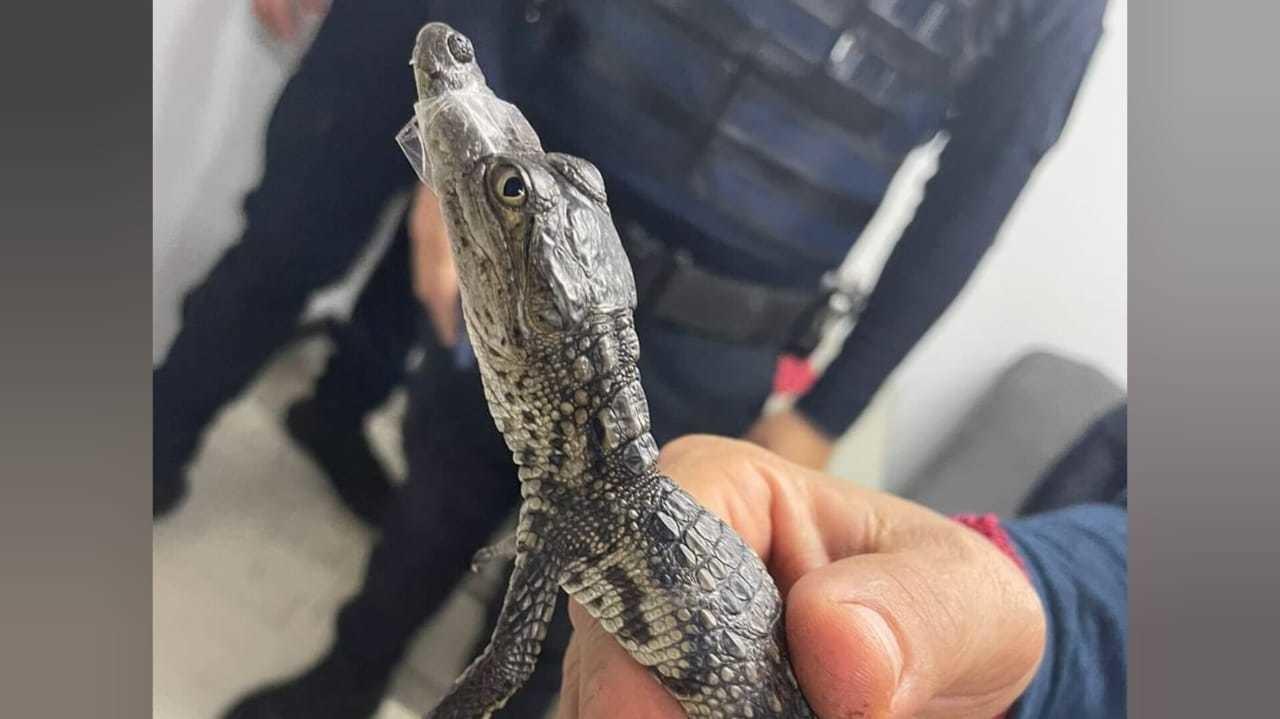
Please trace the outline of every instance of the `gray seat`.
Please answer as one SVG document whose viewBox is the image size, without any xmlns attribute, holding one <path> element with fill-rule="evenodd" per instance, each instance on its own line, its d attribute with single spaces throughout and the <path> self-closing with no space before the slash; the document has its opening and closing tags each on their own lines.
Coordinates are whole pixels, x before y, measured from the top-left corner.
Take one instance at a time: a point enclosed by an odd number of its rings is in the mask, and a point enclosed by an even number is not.
<svg viewBox="0 0 1280 719">
<path fill-rule="evenodd" d="M 1004 369 L 923 469 L 905 484 L 901 494 L 944 513 L 993 512 L 1007 516 L 1013 514 L 1034 483 L 1091 423 L 1123 399 L 1124 389 L 1092 366 L 1045 351 L 1027 353 Z"/>
</svg>

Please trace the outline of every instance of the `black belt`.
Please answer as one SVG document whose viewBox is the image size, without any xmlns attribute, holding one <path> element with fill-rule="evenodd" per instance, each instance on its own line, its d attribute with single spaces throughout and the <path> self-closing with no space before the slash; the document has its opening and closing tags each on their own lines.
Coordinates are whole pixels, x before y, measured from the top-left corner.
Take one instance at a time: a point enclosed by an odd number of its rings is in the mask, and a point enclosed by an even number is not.
<svg viewBox="0 0 1280 719">
<path fill-rule="evenodd" d="M 631 260 L 636 282 L 640 314 L 668 322 L 706 337 L 720 341 L 773 348 L 781 352 L 803 357 L 813 353 L 832 323 L 856 313 L 861 307 L 863 298 L 860 292 L 843 289 L 827 277 L 817 291 L 804 291 L 758 284 L 714 273 L 695 264 L 690 255 L 682 250 L 672 250 L 637 224 L 629 222 L 620 228 L 624 246 Z"/>
</svg>

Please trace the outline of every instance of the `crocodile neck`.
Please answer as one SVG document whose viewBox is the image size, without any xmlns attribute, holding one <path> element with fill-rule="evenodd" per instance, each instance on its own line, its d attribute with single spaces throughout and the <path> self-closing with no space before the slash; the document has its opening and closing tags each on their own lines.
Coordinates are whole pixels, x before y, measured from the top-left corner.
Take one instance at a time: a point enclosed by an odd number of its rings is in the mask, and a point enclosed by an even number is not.
<svg viewBox="0 0 1280 719">
<path fill-rule="evenodd" d="M 630 485 L 656 474 L 657 446 L 650 433 L 648 409 L 637 368 L 639 345 L 631 312 L 620 312 L 588 319 L 574 331 L 535 338 L 521 364 L 504 368 L 481 362 L 486 394 L 497 426 L 512 453 L 522 481 L 540 480 L 568 486 L 599 481 Z"/>
</svg>

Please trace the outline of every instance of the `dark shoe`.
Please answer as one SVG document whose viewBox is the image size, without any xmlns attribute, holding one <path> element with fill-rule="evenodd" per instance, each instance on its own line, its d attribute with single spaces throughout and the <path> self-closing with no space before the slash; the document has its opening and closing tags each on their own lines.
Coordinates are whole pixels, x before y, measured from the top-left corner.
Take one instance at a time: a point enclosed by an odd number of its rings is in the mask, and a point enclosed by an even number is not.
<svg viewBox="0 0 1280 719">
<path fill-rule="evenodd" d="M 162 420 L 158 416 L 153 423 L 153 459 L 152 470 L 153 492 L 153 520 L 158 520 L 170 514 L 182 503 L 188 493 L 188 483 L 185 476 L 188 463 L 193 452 L 186 444 L 177 444 L 172 432 L 160 426 Z"/>
<path fill-rule="evenodd" d="M 359 423 L 352 424 L 336 418 L 322 409 L 312 397 L 293 403 L 286 412 L 285 425 L 290 436 L 320 467 L 324 475 L 348 510 L 375 529 L 380 526 L 394 489 L 386 470 L 375 456 Z"/>
<path fill-rule="evenodd" d="M 374 715 L 380 705 L 388 683 L 387 676 L 370 677 L 351 661 L 332 653 L 317 665 L 300 676 L 289 681 L 267 686 L 244 697 L 225 714 L 223 719 L 368 719 Z"/>
<path fill-rule="evenodd" d="M 187 492 L 187 483 L 181 469 L 153 467 L 153 520 L 158 520 L 171 514 L 181 503 L 185 499 Z"/>
</svg>

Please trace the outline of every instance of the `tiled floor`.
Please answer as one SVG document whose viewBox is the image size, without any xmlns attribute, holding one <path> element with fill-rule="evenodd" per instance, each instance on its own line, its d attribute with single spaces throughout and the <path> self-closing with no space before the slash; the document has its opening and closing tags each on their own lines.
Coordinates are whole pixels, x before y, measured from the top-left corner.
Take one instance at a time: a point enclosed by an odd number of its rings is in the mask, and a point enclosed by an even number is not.
<svg viewBox="0 0 1280 719">
<path fill-rule="evenodd" d="M 191 473 L 192 495 L 179 512 L 156 526 L 153 541 L 154 716 L 158 719 L 213 719 L 244 691 L 302 669 L 319 656 L 331 639 L 333 618 L 342 601 L 357 588 L 373 535 L 342 510 L 314 466 L 288 443 L 278 419 L 287 402 L 305 391 L 327 352 L 323 341 L 311 341 L 278 359 L 246 397 L 229 407 L 217 422 Z M 483 622 L 482 598 L 501 584 L 500 567 L 468 579 L 417 641 L 378 716 L 382 719 L 418 716 L 431 706 L 461 669 Z M 836 473 L 863 481 L 876 481 L 883 444 L 884 411 L 872 410 L 838 452 Z M 399 402 L 370 421 L 370 435 L 394 468 L 399 466 Z"/>
<path fill-rule="evenodd" d="M 192 494 L 180 511 L 155 527 L 153 544 L 154 716 L 158 719 L 213 719 L 241 692 L 307 666 L 331 641 L 333 616 L 343 600 L 357 588 L 373 535 L 343 510 L 328 491 L 316 467 L 288 443 L 277 418 L 290 399 L 304 391 L 326 351 L 322 342 L 309 342 L 274 364 L 249 395 L 229 408 L 217 422 L 191 474 Z M 480 599 L 498 580 L 492 572 L 470 579 L 420 637 L 393 686 L 393 697 L 380 710 L 384 719 L 422 715 L 463 666 L 484 616 Z M 393 466 L 398 464 L 398 401 L 371 422 L 370 431 L 378 447 L 388 449 Z"/>
</svg>

